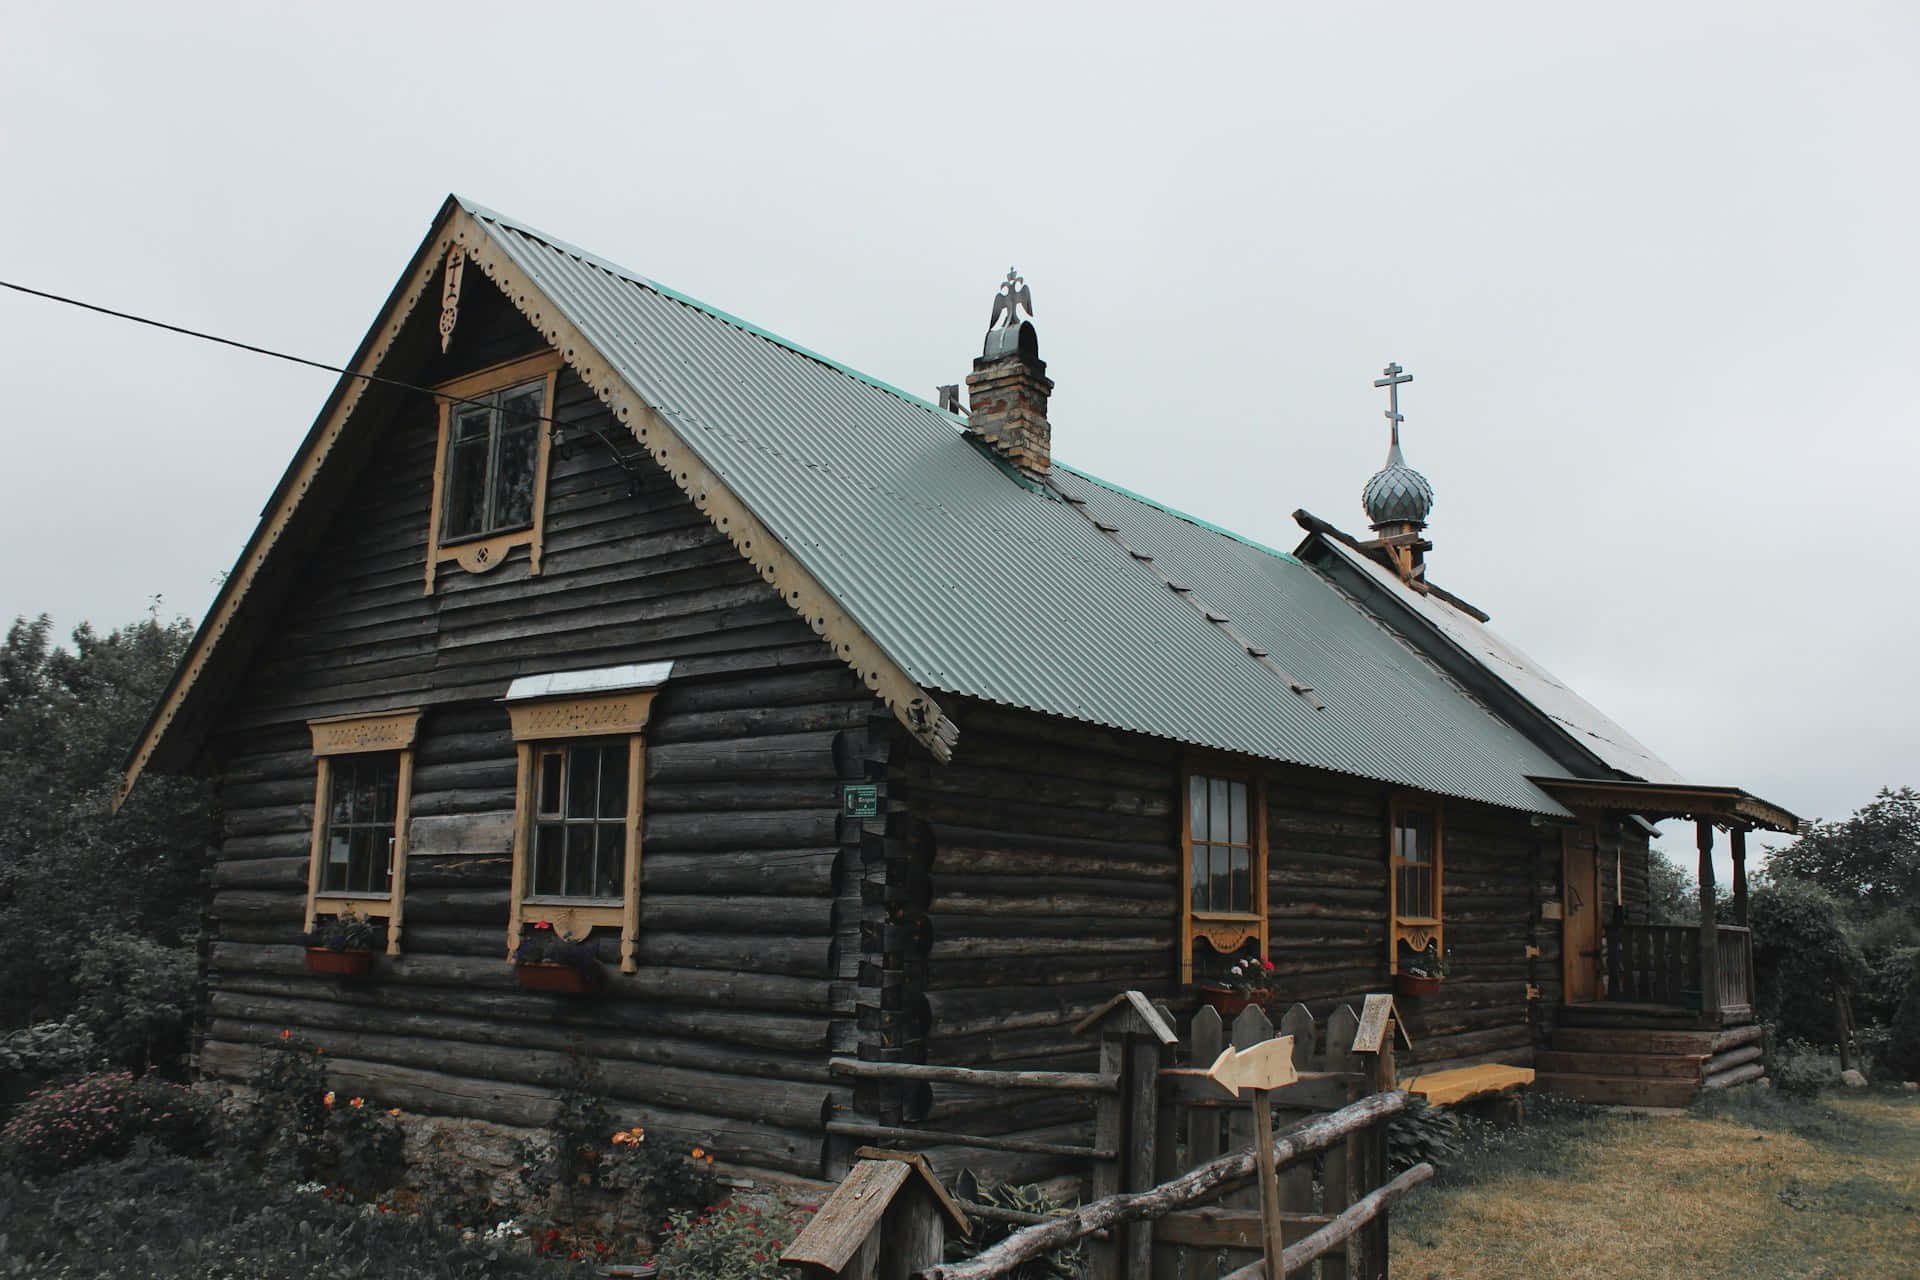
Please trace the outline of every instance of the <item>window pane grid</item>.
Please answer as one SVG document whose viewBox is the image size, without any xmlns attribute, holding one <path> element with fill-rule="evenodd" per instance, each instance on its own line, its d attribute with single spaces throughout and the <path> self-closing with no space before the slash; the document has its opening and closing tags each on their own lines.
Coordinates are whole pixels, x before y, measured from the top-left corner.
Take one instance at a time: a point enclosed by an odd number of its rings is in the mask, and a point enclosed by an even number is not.
<svg viewBox="0 0 1920 1280">
<path fill-rule="evenodd" d="M 1189 874 L 1190 910 L 1197 912 L 1250 915 L 1256 910 L 1253 880 L 1253 845 L 1248 786 L 1245 781 L 1190 775 L 1188 793 L 1191 856 Z"/>
<path fill-rule="evenodd" d="M 1399 814 L 1394 825 L 1392 844 L 1396 897 L 1396 915 L 1404 919 L 1432 919 L 1436 917 L 1436 896 L 1434 856 L 1433 816 L 1425 811 Z"/>
<path fill-rule="evenodd" d="M 623 742 L 578 745 L 540 751 L 536 764 L 539 791 L 535 817 L 532 893 L 537 896 L 620 900 L 624 896 L 629 745 Z"/>
<path fill-rule="evenodd" d="M 452 422 L 445 463 L 444 537 L 451 539 L 477 537 L 524 527 L 531 523 L 545 385 L 544 380 L 475 397 L 479 404 L 461 408 Z"/>
<path fill-rule="evenodd" d="M 321 892 L 383 894 L 391 892 L 391 869 L 398 787 L 398 756 L 393 754 L 337 757 L 331 764 L 325 859 L 321 881 Z"/>
</svg>

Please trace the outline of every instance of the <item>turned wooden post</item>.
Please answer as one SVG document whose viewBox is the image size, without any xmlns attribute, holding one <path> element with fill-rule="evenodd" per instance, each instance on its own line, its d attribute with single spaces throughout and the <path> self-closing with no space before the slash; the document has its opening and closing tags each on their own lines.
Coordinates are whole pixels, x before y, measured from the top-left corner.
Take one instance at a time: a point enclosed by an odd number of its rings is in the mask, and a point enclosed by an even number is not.
<svg viewBox="0 0 1920 1280">
<path fill-rule="evenodd" d="M 1712 819 L 1701 817 L 1696 820 L 1700 891 L 1699 976 L 1703 1014 L 1711 1016 L 1716 1023 L 1720 1005 L 1718 964 L 1717 924 L 1715 910 L 1715 873 L 1712 860 L 1714 838 Z"/>
<path fill-rule="evenodd" d="M 1746 864 L 1745 828 L 1736 826 L 1731 830 L 1733 915 L 1735 923 L 1743 927 L 1749 926 L 1748 905 L 1748 890 Z"/>
</svg>

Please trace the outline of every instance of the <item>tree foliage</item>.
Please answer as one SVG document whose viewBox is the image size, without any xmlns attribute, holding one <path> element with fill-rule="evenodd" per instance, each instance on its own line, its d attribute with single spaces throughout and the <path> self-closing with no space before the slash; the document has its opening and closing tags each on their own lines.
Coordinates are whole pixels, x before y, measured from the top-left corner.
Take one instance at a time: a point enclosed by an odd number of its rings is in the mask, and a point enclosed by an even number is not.
<svg viewBox="0 0 1920 1280">
<path fill-rule="evenodd" d="M 0 648 L 0 1028 L 62 1016 L 85 1005 L 86 973 L 108 963 L 88 956 L 109 938 L 124 952 L 127 935 L 173 948 L 192 941 L 198 928 L 199 874 L 211 826 L 210 789 L 201 781 L 147 776 L 116 814 L 111 807 L 123 760 L 192 637 L 185 620 L 163 623 L 155 616 L 102 635 L 84 623 L 72 633 L 70 650 L 51 644 L 49 618 L 15 620 Z M 148 955 L 152 968 L 178 973 Z"/>
<path fill-rule="evenodd" d="M 1650 920 L 1656 923 L 1681 924 L 1697 924 L 1699 919 L 1699 894 L 1697 879 L 1676 860 L 1658 847 L 1650 850 L 1648 866 L 1648 906 Z"/>
<path fill-rule="evenodd" d="M 1807 834 L 1771 855 L 1767 866 L 1774 875 L 1796 877 L 1814 882 L 1845 902 L 1856 905 L 1856 913 L 1863 918 L 1898 906 L 1920 907 L 1920 793 L 1907 786 L 1897 790 L 1882 788 L 1874 800 L 1843 821 L 1817 823 Z"/>
<path fill-rule="evenodd" d="M 1861 968 L 1861 957 L 1849 934 L 1842 905 L 1821 887 L 1809 881 L 1774 875 L 1770 866 L 1769 876 L 1752 891 L 1750 905 L 1758 1011 L 1762 1019 L 1775 1024 L 1781 1036 L 1821 1044 L 1833 1043 L 1837 1040 L 1836 1001 L 1841 991 L 1851 989 Z"/>
</svg>

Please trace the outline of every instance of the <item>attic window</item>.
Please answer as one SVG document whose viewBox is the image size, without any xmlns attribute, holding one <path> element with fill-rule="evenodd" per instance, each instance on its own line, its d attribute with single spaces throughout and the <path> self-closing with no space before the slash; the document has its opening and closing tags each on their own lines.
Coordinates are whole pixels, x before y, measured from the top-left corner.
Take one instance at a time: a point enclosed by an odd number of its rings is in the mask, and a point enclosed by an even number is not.
<svg viewBox="0 0 1920 1280">
<path fill-rule="evenodd" d="M 431 594 L 439 567 L 449 559 L 471 574 L 490 571 L 506 561 L 509 552 L 520 545 L 529 548 L 529 573 L 539 573 L 543 541 L 544 508 L 551 435 L 545 424 L 554 401 L 560 357 L 552 352 L 500 365 L 437 387 L 440 419 L 426 584 Z"/>
</svg>

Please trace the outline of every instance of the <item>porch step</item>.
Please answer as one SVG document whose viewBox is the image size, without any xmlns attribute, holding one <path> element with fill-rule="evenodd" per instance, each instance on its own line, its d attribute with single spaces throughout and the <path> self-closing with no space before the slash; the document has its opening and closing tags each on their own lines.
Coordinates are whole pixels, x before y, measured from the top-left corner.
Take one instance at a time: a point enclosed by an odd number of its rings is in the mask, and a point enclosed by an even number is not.
<svg viewBox="0 0 1920 1280">
<path fill-rule="evenodd" d="M 1693 1102 L 1700 1088 L 1700 1078 L 1678 1079 L 1643 1076 L 1548 1072 L 1543 1070 L 1536 1075 L 1534 1090 L 1586 1102 L 1616 1105 L 1683 1107 Z"/>
<path fill-rule="evenodd" d="M 1564 1075 L 1661 1078 L 1701 1081 L 1707 1054 L 1641 1054 L 1626 1052 L 1598 1052 L 1556 1050 L 1536 1053 L 1535 1070 L 1542 1075 Z"/>
<path fill-rule="evenodd" d="M 1552 1046 L 1555 1051 L 1578 1053 L 1702 1057 L 1713 1053 L 1717 1034 L 1709 1030 L 1655 1030 L 1624 1027 L 1592 1027 L 1560 1025 L 1552 1032 Z"/>
</svg>

